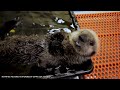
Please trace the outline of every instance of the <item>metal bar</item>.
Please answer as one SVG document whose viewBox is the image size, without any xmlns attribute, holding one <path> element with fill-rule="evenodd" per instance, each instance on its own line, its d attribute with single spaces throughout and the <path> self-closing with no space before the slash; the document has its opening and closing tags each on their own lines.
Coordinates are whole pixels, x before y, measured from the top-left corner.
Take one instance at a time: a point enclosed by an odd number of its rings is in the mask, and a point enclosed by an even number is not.
<svg viewBox="0 0 120 90">
<path fill-rule="evenodd" d="M 78 71 L 74 73 L 60 73 L 53 75 L 51 75 L 41 76 L 40 79 L 61 79 L 65 78 L 78 76 L 91 73 L 93 71 L 94 67 L 93 64 L 92 66 L 89 70 L 85 71 Z"/>
<path fill-rule="evenodd" d="M 76 30 L 80 30 L 80 27 L 75 16 L 74 12 L 72 11 L 68 11 L 70 16 L 72 19 L 73 24 Z"/>
</svg>

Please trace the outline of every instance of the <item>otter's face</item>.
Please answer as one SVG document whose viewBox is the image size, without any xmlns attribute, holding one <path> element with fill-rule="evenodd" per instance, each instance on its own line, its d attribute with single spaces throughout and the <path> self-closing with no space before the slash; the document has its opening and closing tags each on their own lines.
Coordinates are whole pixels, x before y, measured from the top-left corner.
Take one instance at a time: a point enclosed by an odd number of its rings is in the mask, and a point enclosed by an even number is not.
<svg viewBox="0 0 120 90">
<path fill-rule="evenodd" d="M 72 36 L 72 41 L 74 49 L 75 47 L 76 52 L 80 54 L 82 56 L 83 56 L 87 57 L 92 56 L 97 52 L 98 44 L 98 38 L 94 31 L 84 30 L 80 30 L 82 31 L 78 31 L 73 34 L 75 36 Z"/>
</svg>

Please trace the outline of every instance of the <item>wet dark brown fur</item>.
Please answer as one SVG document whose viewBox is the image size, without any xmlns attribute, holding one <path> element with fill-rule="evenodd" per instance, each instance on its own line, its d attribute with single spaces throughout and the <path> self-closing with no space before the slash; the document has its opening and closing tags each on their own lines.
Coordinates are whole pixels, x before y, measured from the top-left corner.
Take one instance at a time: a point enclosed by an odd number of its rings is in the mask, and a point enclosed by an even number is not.
<svg viewBox="0 0 120 90">
<path fill-rule="evenodd" d="M 47 36 L 47 38 L 42 40 L 40 37 L 40 36 L 35 35 L 27 36 L 14 36 L 7 38 L 3 41 L 0 41 L 0 66 L 2 67 L 0 70 L 0 76 L 4 71 L 2 68 L 6 69 L 6 66 L 13 66 L 7 70 L 6 70 L 4 75 L 28 75 L 32 66 L 37 65 L 37 67 L 47 68 L 50 67 L 55 67 L 59 65 L 68 65 L 68 66 L 76 64 L 80 64 L 85 61 L 89 59 L 97 52 L 98 44 L 98 40 L 97 35 L 92 31 L 86 30 L 82 31 L 76 31 L 69 34 L 68 34 L 64 32 L 57 33 L 50 35 Z M 84 40 L 85 38 L 85 41 L 81 43 L 80 37 L 78 36 L 83 36 L 82 39 Z M 37 71 L 36 72 L 39 72 L 38 68 L 33 68 Z M 78 45 L 76 45 L 76 41 Z M 90 53 L 95 52 L 92 54 Z M 84 37 L 85 34 L 86 37 Z M 94 46 L 93 44 L 94 42 Z"/>
</svg>

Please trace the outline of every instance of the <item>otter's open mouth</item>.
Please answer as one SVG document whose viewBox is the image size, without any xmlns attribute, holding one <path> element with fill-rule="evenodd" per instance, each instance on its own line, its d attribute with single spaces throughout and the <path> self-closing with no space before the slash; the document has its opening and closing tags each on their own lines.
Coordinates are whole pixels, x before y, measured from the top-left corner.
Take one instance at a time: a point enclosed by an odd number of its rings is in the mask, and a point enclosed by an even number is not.
<svg viewBox="0 0 120 90">
<path fill-rule="evenodd" d="M 81 47 L 79 43 L 79 42 L 76 41 L 75 44 L 76 42 L 76 46 L 78 46 L 80 48 Z"/>
<path fill-rule="evenodd" d="M 93 54 L 84 54 L 80 56 L 87 58 L 90 58 Z"/>
</svg>

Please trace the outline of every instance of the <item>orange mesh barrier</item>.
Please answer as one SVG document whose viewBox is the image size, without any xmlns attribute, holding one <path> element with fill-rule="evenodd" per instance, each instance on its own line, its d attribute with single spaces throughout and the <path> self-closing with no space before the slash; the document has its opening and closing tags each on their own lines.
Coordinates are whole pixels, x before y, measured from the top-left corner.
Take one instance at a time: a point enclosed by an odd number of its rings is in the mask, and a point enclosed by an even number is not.
<svg viewBox="0 0 120 90">
<path fill-rule="evenodd" d="M 98 35 L 100 42 L 100 47 L 98 53 L 94 56 L 92 58 L 94 65 L 94 69 L 92 73 L 85 75 L 85 79 L 120 79 L 120 12 L 112 12 L 110 13 L 104 13 L 88 14 L 77 14 L 76 17 L 81 29 L 85 29 L 85 28 L 89 29 L 93 29 Z"/>
</svg>

